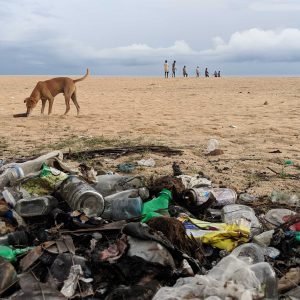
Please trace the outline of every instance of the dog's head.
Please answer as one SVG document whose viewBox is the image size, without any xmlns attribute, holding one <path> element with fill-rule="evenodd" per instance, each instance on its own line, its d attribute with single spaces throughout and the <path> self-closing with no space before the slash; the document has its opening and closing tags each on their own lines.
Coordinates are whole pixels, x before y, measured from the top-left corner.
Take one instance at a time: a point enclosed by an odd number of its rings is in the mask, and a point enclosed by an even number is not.
<svg viewBox="0 0 300 300">
<path fill-rule="evenodd" d="M 25 103 L 26 103 L 27 110 L 26 115 L 27 113 L 27 117 L 30 116 L 31 113 L 33 109 L 37 104 L 37 103 L 36 99 L 32 97 L 29 97 L 25 99 L 24 102 Z"/>
</svg>

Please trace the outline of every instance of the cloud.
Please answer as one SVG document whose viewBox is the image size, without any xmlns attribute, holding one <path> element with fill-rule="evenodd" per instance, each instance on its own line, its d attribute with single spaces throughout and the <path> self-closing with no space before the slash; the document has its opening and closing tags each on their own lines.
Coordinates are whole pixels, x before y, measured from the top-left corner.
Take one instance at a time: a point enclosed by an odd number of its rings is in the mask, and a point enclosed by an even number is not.
<svg viewBox="0 0 300 300">
<path fill-rule="evenodd" d="M 283 62 L 300 61 L 300 30 L 295 28 L 289 28 L 281 30 L 264 30 L 256 28 L 254 28 L 240 32 L 236 32 L 232 34 L 227 44 L 222 38 L 218 37 L 214 39 L 214 48 L 207 50 L 201 52 L 201 55 L 212 60 L 237 62 L 244 61 L 278 62 Z"/>
<path fill-rule="evenodd" d="M 250 9 L 257 11 L 283 12 L 284 11 L 291 11 L 291 12 L 300 10 L 300 4 L 298 0 L 261 0 L 259 1 L 255 1 L 253 2 L 249 5 Z"/>
<path fill-rule="evenodd" d="M 137 43 L 130 45 L 111 48 L 105 48 L 101 49 L 91 45 L 82 44 L 71 39 L 57 39 L 55 40 L 49 40 L 43 43 L 41 46 L 46 48 L 54 54 L 63 59 L 68 60 L 77 59 L 103 61 L 103 62 L 107 61 L 109 63 L 114 62 L 119 64 L 128 65 L 128 62 L 139 65 L 140 64 L 146 65 L 158 60 L 158 59 L 179 56 L 185 56 L 198 55 L 199 53 L 192 49 L 184 40 L 176 41 L 173 45 L 166 47 L 159 47 L 155 48 L 148 45 L 147 44 Z"/>
</svg>

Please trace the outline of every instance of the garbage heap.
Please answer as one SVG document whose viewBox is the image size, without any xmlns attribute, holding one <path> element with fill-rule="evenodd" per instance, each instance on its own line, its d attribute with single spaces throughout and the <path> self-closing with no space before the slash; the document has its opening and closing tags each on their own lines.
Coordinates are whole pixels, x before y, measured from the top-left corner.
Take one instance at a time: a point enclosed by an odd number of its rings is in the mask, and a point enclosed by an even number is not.
<svg viewBox="0 0 300 300">
<path fill-rule="evenodd" d="M 182 175 L 177 165 L 173 165 L 174 174 L 157 178 L 150 181 L 142 176 L 111 174 L 97 175 L 93 169 L 81 164 L 79 168 L 73 169 L 64 162 L 61 152 L 55 151 L 32 160 L 16 163 L 5 164 L 0 167 L 0 287 L 1 299 L 184 299 L 300 299 L 300 280 L 299 253 L 300 231 L 299 196 L 275 192 L 267 199 L 257 199 L 255 195 L 239 194 L 230 188 L 214 188 L 209 180 L 199 175 L 194 176 Z"/>
</svg>

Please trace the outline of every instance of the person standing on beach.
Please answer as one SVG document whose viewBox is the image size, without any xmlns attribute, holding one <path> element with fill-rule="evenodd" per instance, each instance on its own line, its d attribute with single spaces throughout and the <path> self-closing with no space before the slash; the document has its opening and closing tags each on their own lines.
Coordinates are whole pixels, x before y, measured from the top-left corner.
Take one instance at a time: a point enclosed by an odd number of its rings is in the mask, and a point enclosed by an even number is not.
<svg viewBox="0 0 300 300">
<path fill-rule="evenodd" d="M 220 71 L 219 69 L 217 76 L 220 77 L 221 77 L 220 72 Z"/>
<path fill-rule="evenodd" d="M 167 62 L 167 60 L 165 60 L 164 67 L 165 78 L 168 78 L 169 70 L 169 66 Z"/>
<path fill-rule="evenodd" d="M 174 59 L 174 62 L 172 64 L 172 77 L 176 78 L 175 77 L 176 67 L 176 62 Z"/>
<path fill-rule="evenodd" d="M 188 77 L 188 74 L 186 70 L 186 66 L 184 66 L 183 69 L 183 77 Z"/>
<path fill-rule="evenodd" d="M 196 71 L 196 77 L 199 77 L 200 75 L 200 71 L 199 66 L 197 66 Z"/>
<path fill-rule="evenodd" d="M 209 77 L 208 67 L 207 69 L 206 67 L 205 72 L 205 77 Z"/>
</svg>

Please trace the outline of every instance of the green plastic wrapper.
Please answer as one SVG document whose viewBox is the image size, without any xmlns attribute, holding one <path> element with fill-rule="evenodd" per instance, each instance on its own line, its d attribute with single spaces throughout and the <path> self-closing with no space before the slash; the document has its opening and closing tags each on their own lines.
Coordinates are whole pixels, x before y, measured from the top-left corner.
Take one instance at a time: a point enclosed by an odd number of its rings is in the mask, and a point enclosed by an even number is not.
<svg viewBox="0 0 300 300">
<path fill-rule="evenodd" d="M 43 164 L 42 169 L 38 177 L 35 177 L 28 180 L 22 184 L 22 188 L 24 188 L 29 194 L 39 196 L 48 195 L 52 193 L 55 189 L 58 184 L 68 177 L 68 175 L 67 174 L 56 169 L 48 166 L 45 164 Z"/>
</svg>

